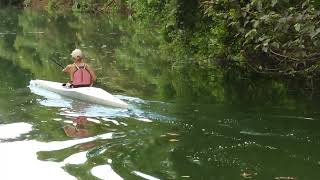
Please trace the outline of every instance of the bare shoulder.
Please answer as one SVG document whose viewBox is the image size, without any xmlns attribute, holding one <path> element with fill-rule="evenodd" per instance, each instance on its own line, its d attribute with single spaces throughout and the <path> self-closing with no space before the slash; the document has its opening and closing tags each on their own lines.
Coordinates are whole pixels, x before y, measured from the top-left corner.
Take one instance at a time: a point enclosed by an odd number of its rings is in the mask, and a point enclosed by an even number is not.
<svg viewBox="0 0 320 180">
<path fill-rule="evenodd" d="M 73 64 L 69 64 L 65 67 L 68 68 L 74 67 L 73 66 Z"/>
</svg>

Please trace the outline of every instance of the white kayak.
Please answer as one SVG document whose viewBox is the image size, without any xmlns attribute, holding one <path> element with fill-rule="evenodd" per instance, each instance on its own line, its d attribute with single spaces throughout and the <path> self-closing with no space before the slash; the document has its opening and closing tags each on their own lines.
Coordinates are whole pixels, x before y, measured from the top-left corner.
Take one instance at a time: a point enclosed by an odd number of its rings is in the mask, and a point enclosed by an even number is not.
<svg viewBox="0 0 320 180">
<path fill-rule="evenodd" d="M 55 82 L 43 80 L 31 80 L 30 82 L 30 86 L 34 86 L 48 90 L 67 97 L 77 99 L 79 100 L 97 104 L 115 107 L 123 108 L 127 108 L 128 104 L 121 100 L 117 98 L 111 94 L 100 88 L 92 87 L 87 87 L 71 88 L 63 86 L 62 87 L 62 83 Z"/>
</svg>

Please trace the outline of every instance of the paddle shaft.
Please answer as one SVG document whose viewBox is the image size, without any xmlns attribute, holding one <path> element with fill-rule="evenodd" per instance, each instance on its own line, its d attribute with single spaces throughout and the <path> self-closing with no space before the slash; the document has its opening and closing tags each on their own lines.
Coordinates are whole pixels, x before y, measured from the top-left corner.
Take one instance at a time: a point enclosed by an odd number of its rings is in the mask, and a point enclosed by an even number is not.
<svg viewBox="0 0 320 180">
<path fill-rule="evenodd" d="M 59 63 L 56 61 L 50 58 L 50 60 L 63 69 L 64 69 L 64 66 Z"/>
</svg>

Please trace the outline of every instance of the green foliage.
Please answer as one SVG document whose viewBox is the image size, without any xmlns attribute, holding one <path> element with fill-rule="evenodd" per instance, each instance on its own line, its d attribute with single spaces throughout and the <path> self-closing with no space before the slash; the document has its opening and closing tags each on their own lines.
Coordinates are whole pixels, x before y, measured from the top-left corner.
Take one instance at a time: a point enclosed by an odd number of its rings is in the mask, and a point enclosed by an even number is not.
<svg viewBox="0 0 320 180">
<path fill-rule="evenodd" d="M 233 40 L 240 44 L 236 47 L 248 60 L 254 70 L 258 72 L 269 73 L 273 73 L 286 75 L 301 74 L 307 74 L 314 73 L 318 68 L 318 62 L 320 57 L 317 48 L 320 44 L 320 11 L 314 7 L 312 1 L 293 1 L 295 0 L 284 1 L 272 0 L 274 1 L 257 0 L 249 2 L 223 1 L 204 1 L 202 5 L 206 15 L 214 19 L 218 17 L 223 17 L 228 24 L 233 36 Z"/>
<path fill-rule="evenodd" d="M 316 1 L 297 1 L 293 0 L 283 1 L 278 0 L 268 1 L 264 0 L 244 1 L 226 1 L 222 0 L 206 1 L 150 1 L 127 1 L 132 9 L 134 19 L 147 27 L 155 24 L 164 38 L 159 45 L 161 54 L 171 54 L 163 60 L 171 65 L 178 74 L 189 77 L 187 72 L 191 69 L 198 69 L 198 73 L 204 70 L 210 72 L 206 76 L 215 76 L 214 80 L 205 83 L 209 84 L 213 82 L 218 84 L 224 81 L 223 77 L 233 71 L 242 72 L 238 75 L 242 80 L 258 73 L 264 74 L 259 78 L 267 80 L 270 73 L 275 79 L 279 76 L 286 78 L 296 77 L 308 79 L 314 77 L 318 71 L 319 54 L 316 49 L 319 45 L 319 7 Z M 281 87 L 275 84 L 269 84 L 270 86 Z M 222 86 L 215 89 L 223 90 Z"/>
<path fill-rule="evenodd" d="M 76 13 L 95 13 L 93 14 L 104 12 L 108 12 L 119 11 L 123 2 L 118 0 L 78 0 L 70 1 L 48 0 L 47 10 L 52 13 L 56 13 L 58 12 L 62 13 L 66 11 L 71 10 Z"/>
<path fill-rule="evenodd" d="M 62 2 L 58 0 L 49 0 L 47 6 L 46 5 L 46 10 L 50 13 L 54 14 L 55 13 L 60 13 L 66 10 L 66 9 L 69 4 L 65 4 Z"/>
<path fill-rule="evenodd" d="M 73 2 L 72 9 L 74 11 L 78 11 L 83 12 L 83 11 L 85 12 L 97 10 L 97 8 L 101 5 L 99 4 L 106 3 L 109 1 L 107 0 L 77 0 Z"/>
<path fill-rule="evenodd" d="M 318 64 L 320 56 L 318 52 L 320 32 L 319 3 L 316 1 L 300 1 L 292 0 L 284 1 L 276 0 L 268 1 L 264 0 L 244 1 L 228 1 L 220 0 L 195 2 L 197 1 L 151 1 L 128 1 L 134 12 L 134 18 L 146 24 L 156 21 L 165 40 L 160 46 L 163 52 L 173 52 L 169 62 L 175 67 L 181 67 L 187 64 L 197 64 L 201 68 L 206 68 L 211 69 L 212 67 L 222 63 L 225 70 L 229 67 L 245 69 L 247 73 L 254 72 L 287 76 L 294 76 L 307 77 L 312 76 L 319 71 Z"/>
</svg>

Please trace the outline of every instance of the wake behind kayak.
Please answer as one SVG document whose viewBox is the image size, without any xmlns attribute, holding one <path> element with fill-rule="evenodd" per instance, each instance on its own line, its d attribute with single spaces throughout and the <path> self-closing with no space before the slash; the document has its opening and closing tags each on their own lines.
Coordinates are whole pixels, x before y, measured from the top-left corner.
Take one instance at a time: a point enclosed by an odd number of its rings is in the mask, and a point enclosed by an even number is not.
<svg viewBox="0 0 320 180">
<path fill-rule="evenodd" d="M 51 81 L 41 80 L 31 80 L 30 83 L 30 87 L 35 87 L 42 88 L 55 93 L 71 98 L 76 99 L 87 102 L 108 106 L 122 108 L 127 108 L 128 104 L 121 100 L 104 90 L 100 88 L 92 87 L 87 87 L 71 88 L 63 86 L 62 87 L 62 83 L 55 82 Z"/>
</svg>

